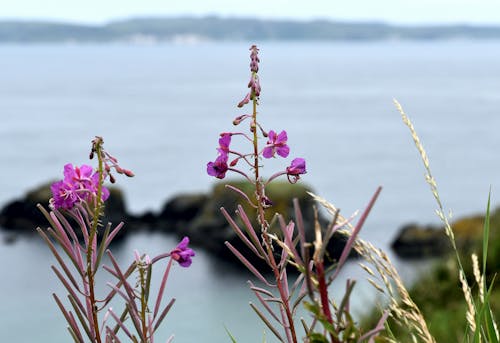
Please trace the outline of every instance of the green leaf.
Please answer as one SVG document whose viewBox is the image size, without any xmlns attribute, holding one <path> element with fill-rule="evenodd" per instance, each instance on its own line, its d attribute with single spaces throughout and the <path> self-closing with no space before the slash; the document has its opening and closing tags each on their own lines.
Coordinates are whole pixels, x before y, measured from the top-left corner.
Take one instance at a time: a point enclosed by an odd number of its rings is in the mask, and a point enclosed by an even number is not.
<svg viewBox="0 0 500 343">
<path fill-rule="evenodd" d="M 488 338 L 488 343 L 499 343 L 498 339 L 494 325 L 494 319 L 492 315 L 492 312 L 489 299 L 494 285 L 495 279 L 494 277 L 486 295 L 485 296 L 485 301 L 482 311 L 484 311 L 483 320 L 486 327 L 486 331 Z"/>
<path fill-rule="evenodd" d="M 304 302 L 304 305 L 307 310 L 312 313 L 317 320 L 321 323 L 327 332 L 336 336 L 337 334 L 335 327 L 330 323 L 321 311 L 319 305 L 315 303 L 316 304 L 312 304 L 308 302 Z"/>
<path fill-rule="evenodd" d="M 491 193 L 491 189 L 490 189 L 488 197 L 487 206 L 484 224 L 483 233 L 483 275 L 485 275 L 486 271 L 486 267 L 488 251 L 488 246 L 490 227 L 490 207 Z"/>
<path fill-rule="evenodd" d="M 309 342 L 312 343 L 329 343 L 328 339 L 323 335 L 318 333 L 311 333 L 309 336 Z"/>
<path fill-rule="evenodd" d="M 105 250 L 106 245 L 105 243 L 109 235 L 111 227 L 111 223 L 108 223 L 108 224 L 105 229 L 101 240 L 101 244 L 99 246 L 97 254 L 97 258 L 96 258 L 94 266 L 94 270 L 97 270 L 99 266 L 103 255 Z"/>
<path fill-rule="evenodd" d="M 491 314 L 490 301 L 490 296 L 494 285 L 495 279 L 494 277 L 487 292 L 484 297 L 484 302 L 476 314 L 476 330 L 474 333 L 474 337 L 473 342 L 481 343 L 481 335 L 482 331 L 484 325 L 485 327 L 487 336 L 489 337 L 488 343 L 498 343 L 496 335 L 492 317 L 490 320 L 488 314 Z"/>
</svg>

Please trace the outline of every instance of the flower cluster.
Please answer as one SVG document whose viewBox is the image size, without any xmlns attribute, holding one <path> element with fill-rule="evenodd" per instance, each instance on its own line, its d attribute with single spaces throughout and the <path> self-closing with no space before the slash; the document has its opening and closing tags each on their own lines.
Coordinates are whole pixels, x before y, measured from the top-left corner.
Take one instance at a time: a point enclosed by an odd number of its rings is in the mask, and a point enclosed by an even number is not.
<svg viewBox="0 0 500 343">
<path fill-rule="evenodd" d="M 258 75 L 260 58 L 258 56 L 259 49 L 254 44 L 250 49 L 250 57 L 251 61 L 250 65 L 251 75 L 248 85 L 249 91 L 242 100 L 238 103 L 238 107 L 242 107 L 253 100 L 254 108 L 253 114 L 246 114 L 238 116 L 233 120 L 233 124 L 236 126 L 248 119 L 250 121 L 249 134 L 240 132 L 225 132 L 220 134 L 218 152 L 217 158 L 207 164 L 207 174 L 223 180 L 229 170 L 244 176 L 249 180 L 253 182 L 260 182 L 260 178 L 258 170 L 260 166 L 258 162 L 262 157 L 268 159 L 278 157 L 287 158 L 290 153 L 290 148 L 287 143 L 288 139 L 287 133 L 284 129 L 279 133 L 273 130 L 265 131 L 257 120 L 257 114 L 256 109 L 261 91 L 260 81 Z M 291 183 L 297 182 L 301 174 L 306 174 L 306 164 L 304 158 L 295 158 L 286 169 L 275 174 L 269 178 L 268 182 L 281 175 L 287 175 L 288 179 Z M 247 141 L 251 142 L 252 148 L 250 153 L 242 153 L 230 150 L 231 137 L 236 135 L 244 137 Z M 250 167 L 255 175 L 255 178 L 251 178 L 243 170 L 235 168 L 240 160 L 244 160 Z M 263 149 L 258 149 L 259 130 L 262 137 L 267 139 L 267 143 Z M 231 162 L 229 158 L 230 154 L 236 156 Z M 264 198 L 263 193 L 260 197 Z"/>
<path fill-rule="evenodd" d="M 97 196 L 99 180 L 99 173 L 94 171 L 92 167 L 88 165 L 83 165 L 79 167 L 69 163 L 64 166 L 64 179 L 56 182 L 51 185 L 51 189 L 53 196 L 53 206 L 57 209 L 61 208 L 66 210 L 70 210 L 78 203 L 83 201 L 88 202 Z M 101 197 L 104 202 L 109 196 L 108 188 L 102 187 L 102 193 Z"/>
<path fill-rule="evenodd" d="M 239 102 L 238 105 L 240 108 L 247 104 L 252 100 L 257 100 L 260 95 L 261 90 L 260 81 L 258 76 L 259 64 L 260 60 L 258 54 L 259 49 L 253 44 L 250 49 L 251 53 L 250 55 L 251 63 L 250 62 L 251 77 L 248 84 L 248 88 L 250 88 L 250 92 L 245 95 L 244 99 Z"/>
<path fill-rule="evenodd" d="M 77 203 L 84 202 L 89 203 L 96 199 L 99 191 L 99 184 L 109 177 L 110 182 L 114 183 L 115 179 L 111 173 L 112 168 L 119 174 L 125 175 L 129 177 L 133 177 L 135 173 L 119 166 L 118 160 L 103 149 L 103 141 L 102 137 L 97 136 L 92 141 L 92 146 L 89 158 L 91 159 L 97 154 L 99 159 L 100 167 L 95 171 L 90 165 L 74 166 L 70 162 L 64 166 L 64 179 L 56 182 L 51 185 L 51 189 L 53 196 L 50 204 L 56 209 L 60 209 L 71 210 Z M 101 188 L 101 201 L 107 200 L 110 194 L 108 189 L 103 186 Z M 98 174 L 100 169 L 102 175 Z"/>
</svg>

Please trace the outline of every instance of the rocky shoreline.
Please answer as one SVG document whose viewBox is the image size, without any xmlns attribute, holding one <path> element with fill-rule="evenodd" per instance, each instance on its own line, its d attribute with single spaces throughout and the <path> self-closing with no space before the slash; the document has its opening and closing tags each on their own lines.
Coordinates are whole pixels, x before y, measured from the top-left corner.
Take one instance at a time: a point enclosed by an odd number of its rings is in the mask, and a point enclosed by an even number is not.
<svg viewBox="0 0 500 343">
<path fill-rule="evenodd" d="M 226 188 L 223 183 L 218 183 L 207 193 L 194 193 L 178 194 L 165 201 L 159 212 L 148 211 L 138 215 L 134 215 L 128 212 L 123 194 L 118 188 L 110 188 L 110 198 L 106 201 L 106 210 L 103 222 L 111 222 L 115 225 L 121 221 L 125 222 L 125 226 L 117 240 L 121 239 L 139 230 L 147 230 L 174 235 L 178 237 L 189 236 L 192 244 L 205 250 L 221 258 L 233 261 L 237 261 L 224 244 L 226 240 L 242 251 L 246 249 L 227 222 L 220 210 L 222 206 L 231 214 L 235 214 L 236 204 L 241 203 L 249 218 L 256 217 L 252 213 L 253 209 L 245 203 L 241 196 Z M 41 204 L 47 208 L 48 201 L 51 196 L 49 182 L 28 192 L 22 197 L 6 204 L 0 211 L 0 227 L 9 232 L 8 241 L 15 242 L 15 238 L 22 234 L 33 234 L 37 227 L 47 228 L 48 223 L 36 205 Z M 308 194 L 311 189 L 301 184 L 290 185 L 286 182 L 277 182 L 270 185 L 267 191 L 267 196 L 272 199 L 274 212 L 283 213 L 286 222 L 294 218 L 292 199 L 296 197 L 301 205 L 306 234 L 309 241 L 313 241 L 314 213 L 313 207 L 314 202 Z M 328 249 L 330 257 L 334 260 L 338 259 L 347 239 L 338 233 L 332 238 Z M 235 186 L 250 194 L 249 185 L 241 182 L 229 182 Z M 324 226 L 328 223 L 327 219 L 320 216 L 320 221 Z M 258 264 L 262 261 L 251 261 Z"/>
<path fill-rule="evenodd" d="M 106 203 L 106 212 L 103 222 L 111 222 L 116 224 L 123 220 L 126 225 L 118 240 L 140 230 L 147 230 L 174 235 L 178 237 L 189 236 L 193 245 L 202 248 L 223 259 L 234 260 L 232 253 L 225 247 L 224 242 L 228 241 L 234 246 L 243 251 L 246 249 L 220 212 L 220 208 L 224 207 L 230 214 L 234 214 L 238 203 L 245 204 L 240 195 L 227 189 L 224 184 L 218 183 L 207 193 L 193 193 L 177 194 L 166 201 L 159 212 L 148 211 L 137 216 L 128 212 L 123 194 L 118 188 L 110 188 L 110 197 Z M 47 205 L 50 197 L 50 182 L 27 192 L 23 197 L 7 203 L 0 211 L 0 226 L 9 233 L 6 237 L 6 243 L 13 243 L 19 235 L 34 233 L 36 227 L 47 227 L 48 223 L 38 208 L 37 204 Z M 451 252 L 451 245 L 442 226 L 407 224 L 400 229 L 391 246 L 394 252 L 401 258 L 421 258 L 443 256 Z M 283 213 L 286 221 L 294 219 L 292 199 L 297 197 L 303 211 L 304 222 L 309 242 L 313 240 L 314 213 L 313 208 L 314 202 L 308 194 L 311 189 L 303 185 L 292 185 L 285 182 L 272 184 L 267 193 L 273 201 L 274 212 Z M 457 245 L 461 249 L 471 248 L 481 237 L 484 216 L 477 215 L 460 219 L 452 223 Z M 338 234 L 330 241 L 329 252 L 333 260 L 337 259 L 345 244 L 347 238 Z M 242 182 L 230 182 L 235 186 L 250 194 L 249 185 Z M 249 218 L 254 218 L 251 206 L 243 206 Z M 321 216 L 320 220 L 324 226 L 329 221 Z M 353 252 L 352 257 L 357 256 Z"/>
</svg>

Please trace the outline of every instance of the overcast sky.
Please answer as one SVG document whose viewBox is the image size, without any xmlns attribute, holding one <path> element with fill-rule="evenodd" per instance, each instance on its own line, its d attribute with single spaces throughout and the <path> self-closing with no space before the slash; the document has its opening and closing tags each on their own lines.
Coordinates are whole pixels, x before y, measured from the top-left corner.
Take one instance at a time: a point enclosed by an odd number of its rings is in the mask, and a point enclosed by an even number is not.
<svg viewBox="0 0 500 343">
<path fill-rule="evenodd" d="M 500 0 L 336 0 L 309 0 L 305 1 L 277 0 L 144 0 L 0 0 L 0 19 L 38 19 L 100 24 L 112 20 L 140 16 L 152 16 L 209 15 L 307 20 L 312 19 L 324 19 L 358 21 L 381 21 L 406 24 L 453 23 L 500 24 Z"/>
</svg>

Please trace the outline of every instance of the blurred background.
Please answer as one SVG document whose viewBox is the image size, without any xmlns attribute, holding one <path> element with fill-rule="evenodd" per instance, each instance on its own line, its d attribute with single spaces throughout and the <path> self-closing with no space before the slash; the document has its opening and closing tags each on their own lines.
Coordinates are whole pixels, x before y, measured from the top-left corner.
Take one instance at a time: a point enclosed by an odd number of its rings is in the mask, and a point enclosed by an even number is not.
<svg viewBox="0 0 500 343">
<path fill-rule="evenodd" d="M 21 0 L 2 2 L 0 17 L 0 158 L 2 162 L 0 207 L 42 184 L 61 177 L 64 163 L 86 164 L 91 140 L 96 134 L 104 137 L 106 148 L 137 175 L 131 179 L 118 178 L 118 186 L 123 190 L 128 211 L 134 214 L 159 211 L 167 200 L 179 193 L 209 192 L 215 180 L 206 175 L 206 163 L 215 158 L 218 133 L 231 130 L 233 117 L 246 112 L 235 107 L 246 93 L 249 74 L 249 46 L 256 43 L 260 47 L 262 89 L 260 119 L 266 129 L 287 130 L 292 155 L 306 158 L 308 172 L 302 180 L 347 215 L 363 208 L 378 185 L 384 188 L 361 236 L 389 252 L 409 286 L 415 282 L 423 270 L 430 269 L 430 261 L 400 259 L 389 248 L 400 228 L 407 223 L 438 224 L 433 198 L 424 180 L 424 171 L 410 135 L 392 101 L 397 98 L 413 121 L 427 150 L 445 207 L 457 218 L 484 212 L 490 187 L 494 196 L 500 187 L 499 129 L 500 125 L 500 4 L 496 1 L 352 1 L 348 2 L 236 1 L 97 1 L 73 2 Z M 227 264 L 200 248 L 191 269 L 175 268 L 166 292 L 178 299 L 160 335 L 160 341 L 175 333 L 177 342 L 194 342 L 193 337 L 203 337 L 203 342 L 227 342 L 226 326 L 241 343 L 261 341 L 265 330 L 247 304 L 254 299 L 245 284 L 250 275 Z M 64 293 L 48 266 L 55 261 L 39 237 L 33 234 L 14 235 L 11 230 L 0 230 L 1 283 L 0 288 L 0 342 L 69 342 L 64 321 L 51 298 L 51 292 Z M 153 254 L 170 250 L 179 242 L 176 236 L 142 233 L 127 236 L 116 252 L 122 261 L 131 261 L 133 248 Z M 364 275 L 351 261 L 341 276 L 361 279 L 352 301 L 357 316 L 378 301 L 374 291 L 362 280 Z M 275 170 L 264 169 L 268 176 Z"/>
</svg>

